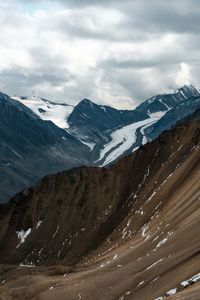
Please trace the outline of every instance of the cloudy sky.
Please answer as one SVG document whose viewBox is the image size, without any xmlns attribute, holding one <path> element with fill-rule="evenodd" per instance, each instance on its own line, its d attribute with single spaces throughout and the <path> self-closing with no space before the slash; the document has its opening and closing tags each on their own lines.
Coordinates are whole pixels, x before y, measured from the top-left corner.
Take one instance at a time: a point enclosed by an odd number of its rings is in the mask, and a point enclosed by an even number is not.
<svg viewBox="0 0 200 300">
<path fill-rule="evenodd" d="M 129 108 L 133 107 L 143 100 L 155 94 L 175 89 L 184 84 L 192 84 L 200 86 L 199 78 L 200 72 L 200 6 L 199 0 L 81 0 L 7 0 L 0 3 L 0 26 L 1 30 L 0 39 L 0 90 L 11 95 L 38 95 L 53 100 L 77 104 L 82 98 L 88 98 L 96 102 L 122 108 Z"/>
</svg>

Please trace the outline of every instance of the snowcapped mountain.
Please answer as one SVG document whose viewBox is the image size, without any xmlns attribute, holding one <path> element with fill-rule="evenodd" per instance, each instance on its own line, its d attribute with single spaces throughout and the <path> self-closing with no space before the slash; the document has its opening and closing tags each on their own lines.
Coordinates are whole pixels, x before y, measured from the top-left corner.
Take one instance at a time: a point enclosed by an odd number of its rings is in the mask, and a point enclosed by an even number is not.
<svg viewBox="0 0 200 300">
<path fill-rule="evenodd" d="M 173 93 L 155 96 L 149 99 L 140 105 L 134 110 L 118 110 L 108 106 L 98 105 L 87 99 L 82 100 L 79 104 L 74 107 L 67 104 L 57 103 L 36 97 L 17 97 L 11 98 L 4 94 L 0 93 L 0 186 L 1 191 L 0 201 L 7 201 L 10 196 L 24 188 L 33 184 L 39 179 L 45 175 L 63 170 L 80 165 L 107 166 L 126 155 L 130 154 L 141 146 L 154 139 L 164 131 L 169 129 L 182 119 L 191 114 L 200 107 L 200 90 L 192 86 L 184 86 Z"/>
<path fill-rule="evenodd" d="M 105 166 L 113 162 L 123 156 L 129 154 L 137 149 L 141 146 L 155 138 L 164 131 L 171 128 L 177 122 L 186 116 L 193 113 L 197 109 L 200 107 L 200 90 L 191 85 L 187 86 L 185 85 L 173 93 L 154 96 L 147 100 L 137 107 L 134 111 L 146 114 L 149 118 L 141 122 L 136 122 L 127 126 L 124 126 L 116 130 L 110 132 L 110 141 L 101 148 L 99 153 L 99 157 L 96 162 L 98 165 Z"/>
<path fill-rule="evenodd" d="M 68 121 L 68 116 L 70 115 L 74 108 L 74 106 L 63 103 L 56 103 L 42 98 L 31 96 L 33 97 L 20 97 L 14 96 L 16 97 L 11 97 L 15 100 L 19 101 L 30 109 L 42 119 L 45 120 L 49 120 L 59 127 L 64 129 L 69 127 L 68 124 L 67 119 Z"/>
<path fill-rule="evenodd" d="M 137 107 L 136 108 L 135 110 L 141 112 L 149 114 L 162 111 L 164 112 L 168 111 L 174 107 L 181 102 L 185 101 L 194 96 L 199 96 L 200 94 L 200 89 L 197 88 L 192 85 L 185 85 L 179 89 L 178 90 L 171 93 L 166 94 L 162 94 L 154 96 L 148 99 Z"/>
<path fill-rule="evenodd" d="M 198 108 L 199 102 L 200 90 L 192 85 L 185 85 L 172 93 L 156 95 L 148 99 L 133 110 L 118 110 L 108 106 L 97 105 L 88 99 L 83 99 L 79 104 L 74 107 L 67 104 L 62 104 L 49 101 L 41 98 L 31 97 L 14 97 L 14 99 L 19 101 L 29 108 L 43 120 L 50 120 L 60 127 L 64 129 L 72 136 L 78 139 L 81 143 L 87 147 L 88 151 L 89 162 L 99 166 L 106 166 L 123 156 L 129 154 L 134 151 L 139 147 L 152 140 L 165 130 L 168 129 L 185 116 L 192 113 Z"/>
<path fill-rule="evenodd" d="M 155 138 L 159 136 L 160 133 L 171 128 L 173 126 L 180 120 L 189 115 L 193 114 L 200 106 L 200 96 L 192 96 L 179 103 L 173 108 L 166 112 L 162 118 L 152 125 L 145 129 L 145 135 L 148 136 L 149 140 L 155 139 Z"/>
<path fill-rule="evenodd" d="M 43 120 L 31 110 L 20 102 L 12 99 L 7 95 L 0 93 L 0 192 L 0 202 L 6 201 L 17 192 L 27 187 L 36 183 L 43 176 L 83 164 L 87 164 L 87 147 L 83 145 L 80 141 L 57 126 L 52 122 Z"/>
<path fill-rule="evenodd" d="M 111 140 L 110 136 L 112 132 L 124 126 L 149 118 L 149 116 L 143 113 L 132 110 L 118 110 L 111 107 L 107 106 L 98 105 L 87 99 L 83 99 L 73 110 L 68 119 L 69 124 L 69 128 L 67 131 L 78 138 L 90 148 L 91 154 L 94 160 L 98 159 L 99 151 L 103 145 L 107 143 Z"/>
</svg>

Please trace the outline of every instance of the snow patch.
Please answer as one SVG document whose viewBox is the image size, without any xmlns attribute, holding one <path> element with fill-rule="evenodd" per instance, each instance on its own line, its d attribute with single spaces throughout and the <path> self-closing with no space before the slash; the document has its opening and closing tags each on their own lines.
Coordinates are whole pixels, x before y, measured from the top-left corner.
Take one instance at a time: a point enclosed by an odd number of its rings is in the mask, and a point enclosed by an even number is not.
<svg viewBox="0 0 200 300">
<path fill-rule="evenodd" d="M 154 266 L 158 264 L 160 262 L 164 260 L 164 258 L 162 258 L 160 259 L 148 267 L 147 268 L 146 270 L 150 269 Z"/>
<path fill-rule="evenodd" d="M 168 291 L 167 292 L 166 294 L 170 296 L 176 294 L 177 290 L 177 288 L 174 288 Z"/>
<path fill-rule="evenodd" d="M 58 225 L 56 230 L 54 234 L 53 235 L 53 239 L 57 234 L 59 229 L 59 225 Z"/>
<path fill-rule="evenodd" d="M 200 281 L 200 273 L 197 274 L 186 280 L 185 280 L 182 282 L 180 284 L 185 287 L 186 286 L 190 284 L 191 282 L 195 282 L 193 283 Z"/>
<path fill-rule="evenodd" d="M 25 99 L 23 99 L 20 97 L 12 97 L 12 100 L 13 99 L 20 102 L 24 105 L 28 107 L 30 109 L 43 120 L 47 120 L 51 121 L 56 125 L 61 128 L 65 129 L 69 127 L 69 125 L 67 122 L 67 120 L 69 116 L 72 112 L 74 108 L 74 106 L 57 103 L 54 103 L 50 101 L 37 97 L 33 96 Z"/>
<path fill-rule="evenodd" d="M 36 266 L 32 264 L 30 265 L 31 264 L 26 264 L 20 263 L 20 265 L 18 266 L 23 267 L 32 268 Z"/>
<path fill-rule="evenodd" d="M 166 243 L 167 239 L 168 238 L 165 238 L 159 242 L 156 247 L 158 248 L 165 243 Z"/>
<path fill-rule="evenodd" d="M 79 138 L 80 142 L 87 146 L 87 148 L 88 146 L 91 152 L 93 150 L 95 145 L 97 145 L 95 143 L 86 141 Z"/>
<path fill-rule="evenodd" d="M 145 281 L 143 281 L 139 283 L 137 287 L 141 286 L 144 282 Z"/>
<path fill-rule="evenodd" d="M 20 238 L 20 242 L 17 246 L 17 248 L 22 244 L 23 244 L 28 236 L 31 232 L 31 228 L 27 229 L 29 230 L 23 231 L 25 230 L 18 231 L 16 232 L 18 237 L 19 240 Z"/>
<path fill-rule="evenodd" d="M 38 229 L 42 223 L 44 221 L 38 221 L 38 223 L 36 225 L 36 229 Z"/>
</svg>

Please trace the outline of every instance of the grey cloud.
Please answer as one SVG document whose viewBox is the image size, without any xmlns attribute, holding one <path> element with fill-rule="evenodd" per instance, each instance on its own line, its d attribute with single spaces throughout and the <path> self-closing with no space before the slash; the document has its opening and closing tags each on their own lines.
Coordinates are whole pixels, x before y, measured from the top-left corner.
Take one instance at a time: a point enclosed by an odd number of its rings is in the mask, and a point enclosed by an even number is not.
<svg viewBox="0 0 200 300">
<path fill-rule="evenodd" d="M 172 88 L 176 89 L 177 87 L 175 81 L 174 82 L 175 75 L 179 68 L 179 65 L 169 66 L 154 67 L 147 73 L 143 73 L 140 69 L 134 70 L 136 69 L 122 69 L 116 72 L 115 69 L 110 70 L 105 69 L 102 75 L 102 81 L 110 84 L 110 87 L 115 87 L 112 95 L 117 96 L 115 93 L 118 86 L 117 94 L 121 91 L 121 96 L 131 97 L 129 98 L 134 100 L 130 102 L 133 106 L 138 104 L 142 101 L 154 95 L 164 91 Z"/>
<path fill-rule="evenodd" d="M 9 94 L 28 95 L 32 94 L 36 90 L 38 86 L 41 86 L 47 84 L 51 87 L 56 87 L 66 83 L 75 78 L 71 75 L 68 71 L 64 69 L 52 67 L 41 68 L 37 68 L 33 70 L 26 69 L 24 68 L 14 67 L 11 69 L 5 70 L 0 73 L 0 82 L 3 83 L 2 86 L 5 92 Z"/>
<path fill-rule="evenodd" d="M 199 19 L 200 15 L 199 0 L 171 0 L 167 1 L 163 0 L 133 0 L 135 1 L 127 0 L 122 1 L 118 0 L 112 0 L 108 1 L 104 0 L 88 0 L 84 1 L 80 0 L 75 1 L 62 0 L 58 1 L 67 7 L 82 8 L 98 6 L 107 9 L 112 8 L 124 13 L 126 17 L 127 17 L 125 21 L 121 23 L 121 29 L 126 30 L 125 35 L 128 29 L 136 30 L 135 28 L 139 29 L 142 33 L 143 29 L 147 32 L 175 32 L 179 33 L 190 32 L 199 32 Z M 55 2 L 57 0 L 51 0 Z"/>
<path fill-rule="evenodd" d="M 133 29 L 128 26 L 129 24 L 125 22 L 125 24 L 120 22 L 113 27 L 110 27 L 105 30 L 100 27 L 95 30 L 90 28 L 86 25 L 80 22 L 80 20 L 75 23 L 76 24 L 72 24 L 68 21 L 70 20 L 59 20 L 56 26 L 59 31 L 68 38 L 91 39 L 103 41 L 117 42 L 117 41 L 121 42 L 126 41 L 137 41 L 137 42 L 146 40 L 150 40 L 152 37 L 147 33 L 140 30 L 136 31 L 138 32 L 133 32 Z"/>
<path fill-rule="evenodd" d="M 137 0 L 128 3 L 125 5 L 120 4 L 119 6 L 121 10 L 126 14 L 127 18 L 123 25 L 123 28 L 140 28 L 141 31 L 145 31 L 151 33 L 160 33 L 167 32 L 180 33 L 184 33 L 188 32 L 190 33 L 199 32 L 199 23 L 200 11 L 199 6 L 197 0 L 177 0 L 175 1 L 171 0 L 167 1 L 161 0 L 155 0 L 149 1 L 141 0 Z"/>
<path fill-rule="evenodd" d="M 118 59 L 111 58 L 105 59 L 100 62 L 98 66 L 101 68 L 106 69 L 110 68 L 115 69 L 139 69 L 141 70 L 147 68 L 152 68 L 166 66 L 170 67 L 176 65 L 178 65 L 186 60 L 185 59 L 186 52 L 181 52 L 178 56 L 176 52 L 160 54 L 155 57 L 151 58 L 141 58 L 125 59 L 121 58 L 120 60 Z M 196 57 L 195 58 L 192 54 L 187 58 L 187 62 L 191 64 L 196 63 L 198 63 L 200 59 L 200 53 L 197 53 Z"/>
<path fill-rule="evenodd" d="M 70 7 L 80 7 L 97 6 L 105 6 L 103 5 L 109 6 L 114 4 L 114 3 L 116 4 L 121 2 L 121 0 L 85 0 L 87 1 L 81 0 L 59 0 L 59 2 L 66 6 Z M 124 0 L 127 2 L 131 2 L 131 0 Z M 54 2 L 57 0 L 50 0 Z"/>
<path fill-rule="evenodd" d="M 40 95 L 47 98 L 60 100 L 65 99 L 70 102 L 77 102 L 82 98 L 86 97 L 98 102 L 116 105 L 125 98 L 132 106 L 154 94 L 177 87 L 176 78 L 181 69 L 182 63 L 188 64 L 190 80 L 199 86 L 200 66 L 200 55 L 199 50 L 200 44 L 199 21 L 200 13 L 199 0 L 148 0 L 101 0 L 97 1 L 87 0 L 59 0 L 43 1 L 45 8 L 45 3 L 59 3 L 58 8 L 63 14 L 57 16 L 56 12 L 49 14 L 48 9 L 43 12 L 45 16 L 38 19 L 40 23 L 35 24 L 33 15 L 22 17 L 20 10 L 16 11 L 18 0 L 8 0 L 9 9 L 5 9 L 1 3 L 0 8 L 1 26 L 3 30 L 11 25 L 19 29 L 29 27 L 36 27 L 32 42 L 25 48 L 32 61 L 29 67 L 17 66 L 9 60 L 9 68 L 0 70 L 1 89 L 9 94 L 29 95 L 36 87 Z M 90 68 L 88 67 L 82 72 L 75 74 L 64 66 L 69 64 L 64 55 L 58 51 L 56 55 L 52 55 L 52 47 L 55 40 L 67 41 L 69 45 L 65 48 L 66 53 L 72 52 L 69 41 L 77 40 L 87 45 L 88 39 L 93 42 L 104 46 L 102 52 Z M 103 27 L 104 14 L 110 10 L 117 12 L 122 15 L 117 22 L 107 26 Z M 20 46 L 20 41 L 12 41 L 13 37 L 9 35 L 9 44 L 7 34 L 1 40 L 1 45 L 10 50 L 14 43 Z M 143 47 L 148 47 L 148 53 L 136 56 L 139 51 L 134 52 L 136 43 L 142 53 Z M 169 35 L 174 36 L 174 43 L 162 44 L 162 40 Z M 158 49 L 151 49 L 148 42 L 156 43 Z M 102 21 L 98 23 L 95 18 L 94 10 Z M 102 89 L 111 98 L 105 98 L 101 93 Z M 32 0 L 33 4 L 42 3 L 38 0 Z M 52 36 L 48 45 L 48 35 Z M 82 52 L 82 48 L 74 50 Z M 69 14 L 65 15 L 65 9 Z M 22 35 L 22 39 L 28 38 Z"/>
<path fill-rule="evenodd" d="M 80 0 L 76 1 L 52 0 L 52 1 L 62 3 L 67 8 L 73 9 L 70 18 L 63 17 L 59 18 L 55 23 L 48 22 L 47 27 L 56 29 L 63 33 L 67 37 L 77 37 L 83 39 L 88 39 L 105 40 L 113 42 L 116 41 L 139 41 L 148 40 L 162 36 L 165 33 L 182 34 L 199 34 L 199 28 L 200 8 L 199 10 L 197 0 L 171 0 L 167 1 L 163 0 L 152 0 L 148 1 L 144 0 L 137 0 L 131 1 L 127 0 L 121 1 L 94 1 L 90 0 L 82 1 Z M 95 18 L 91 19 L 91 12 L 87 8 L 98 7 L 98 8 L 103 20 L 104 12 L 110 9 L 120 12 L 124 16 L 114 27 L 108 26 L 106 30 L 99 25 L 94 29 L 89 26 L 87 20 L 95 22 Z M 73 17 L 73 22 L 71 22 L 71 17 Z"/>
</svg>

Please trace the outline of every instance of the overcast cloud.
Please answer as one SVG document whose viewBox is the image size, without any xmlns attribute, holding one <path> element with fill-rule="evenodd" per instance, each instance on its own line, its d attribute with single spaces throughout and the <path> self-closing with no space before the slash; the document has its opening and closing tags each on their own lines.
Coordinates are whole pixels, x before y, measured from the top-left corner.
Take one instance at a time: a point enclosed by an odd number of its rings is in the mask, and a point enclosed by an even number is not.
<svg viewBox="0 0 200 300">
<path fill-rule="evenodd" d="M 199 0 L 92 0 L 52 0 L 47 1 L 31 0 L 5 0 L 0 5 L 0 24 L 1 32 L 0 55 L 0 90 L 11 95 L 31 95 L 35 94 L 53 100 L 76 104 L 83 98 L 89 98 L 96 102 L 123 108 L 131 108 L 150 96 L 177 88 L 184 84 L 193 84 L 199 86 L 200 64 L 200 9 Z"/>
</svg>

